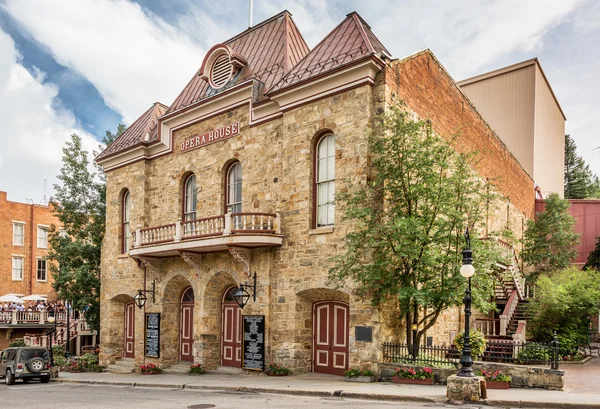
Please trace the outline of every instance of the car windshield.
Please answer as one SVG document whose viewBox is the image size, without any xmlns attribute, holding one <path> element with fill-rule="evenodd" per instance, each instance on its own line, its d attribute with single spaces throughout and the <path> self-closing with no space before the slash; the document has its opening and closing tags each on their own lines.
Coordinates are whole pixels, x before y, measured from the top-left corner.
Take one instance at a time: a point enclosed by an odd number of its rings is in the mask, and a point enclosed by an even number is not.
<svg viewBox="0 0 600 409">
<path fill-rule="evenodd" d="M 46 360 L 48 359 L 48 353 L 46 349 L 39 348 L 41 349 L 26 349 L 22 350 L 21 355 L 21 361 L 26 362 L 24 361 L 28 361 L 33 358 L 37 358 L 38 357 L 43 359 Z"/>
</svg>

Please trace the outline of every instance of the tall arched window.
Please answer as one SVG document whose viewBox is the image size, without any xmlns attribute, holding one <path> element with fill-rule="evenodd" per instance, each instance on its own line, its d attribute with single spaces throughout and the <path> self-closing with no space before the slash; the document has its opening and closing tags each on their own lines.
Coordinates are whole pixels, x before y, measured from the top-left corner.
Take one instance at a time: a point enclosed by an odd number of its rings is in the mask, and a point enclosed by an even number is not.
<svg viewBox="0 0 600 409">
<path fill-rule="evenodd" d="M 130 200 L 130 191 L 124 191 L 122 198 L 122 241 L 122 252 L 127 253 L 130 249 L 131 240 L 130 219 L 130 209 L 131 205 Z"/>
<path fill-rule="evenodd" d="M 184 202 L 183 211 L 184 221 L 196 220 L 196 203 L 197 199 L 196 194 L 196 179 L 194 174 L 188 176 L 185 182 L 184 189 Z"/>
<path fill-rule="evenodd" d="M 227 181 L 226 204 L 226 211 L 231 207 L 232 213 L 238 213 L 242 212 L 242 170 L 241 165 L 238 161 L 229 167 L 227 174 Z"/>
<path fill-rule="evenodd" d="M 320 139 L 316 147 L 315 195 L 315 213 L 317 227 L 334 225 L 334 218 L 335 214 L 334 209 L 335 183 L 335 136 L 332 134 L 327 134 Z"/>
</svg>

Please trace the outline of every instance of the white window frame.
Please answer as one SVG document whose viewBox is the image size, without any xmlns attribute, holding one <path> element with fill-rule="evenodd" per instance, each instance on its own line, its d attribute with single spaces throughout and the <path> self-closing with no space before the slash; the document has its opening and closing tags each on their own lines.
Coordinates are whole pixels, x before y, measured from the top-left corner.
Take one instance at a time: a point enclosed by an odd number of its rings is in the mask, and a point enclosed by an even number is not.
<svg viewBox="0 0 600 409">
<path fill-rule="evenodd" d="M 47 260 L 41 257 L 36 257 L 36 281 L 39 282 L 46 282 L 48 281 L 48 277 L 47 272 L 48 271 L 47 266 Z M 40 261 L 43 261 L 44 266 L 43 270 L 44 274 L 44 278 L 42 279 L 39 278 L 40 270 L 39 266 Z"/>
<path fill-rule="evenodd" d="M 240 162 L 235 162 L 229 166 L 227 173 L 227 196 L 226 205 L 227 211 L 230 207 L 233 213 L 242 213 L 242 205 L 243 201 L 242 196 L 243 186 L 242 166 Z M 235 180 L 237 171 L 239 174 L 239 181 Z M 237 195 L 239 200 L 235 199 Z"/>
<path fill-rule="evenodd" d="M 316 163 L 315 170 L 315 193 L 316 197 L 315 204 L 316 208 L 315 215 L 316 218 L 315 223 L 316 228 L 335 226 L 335 206 L 333 200 L 335 193 L 335 151 L 336 139 L 334 134 L 325 134 L 318 142 L 316 146 L 315 159 Z M 321 148 L 324 143 L 327 143 L 324 155 L 321 155 Z"/>
<path fill-rule="evenodd" d="M 24 264 L 25 258 L 23 255 L 12 255 L 12 281 L 23 281 L 25 262 Z M 17 260 L 21 260 L 20 273 L 20 277 L 15 277 L 15 261 Z"/>
<path fill-rule="evenodd" d="M 186 179 L 184 186 L 184 221 L 191 221 L 196 220 L 197 216 L 196 214 L 197 196 L 197 187 L 196 182 L 197 180 L 195 174 L 190 174 Z"/>
<path fill-rule="evenodd" d="M 45 225 L 39 225 L 38 223 L 37 228 L 37 248 L 42 249 L 47 249 L 48 247 L 48 240 L 49 226 Z M 41 230 L 45 232 L 45 246 L 41 246 L 40 243 L 40 234 Z"/>
<path fill-rule="evenodd" d="M 13 225 L 13 233 L 12 240 L 13 246 L 24 246 L 25 240 L 25 227 L 26 223 L 21 221 L 16 221 L 14 220 L 12 221 Z M 21 239 L 21 243 L 20 243 L 14 239 L 18 236 L 16 236 L 16 232 L 15 231 L 16 226 L 20 226 L 22 229 Z"/>
<path fill-rule="evenodd" d="M 123 195 L 123 203 L 121 211 L 122 222 L 123 230 L 123 239 L 122 248 L 123 254 L 128 253 L 131 248 L 131 231 L 130 227 L 131 207 L 131 199 L 130 192 L 128 189 Z"/>
</svg>

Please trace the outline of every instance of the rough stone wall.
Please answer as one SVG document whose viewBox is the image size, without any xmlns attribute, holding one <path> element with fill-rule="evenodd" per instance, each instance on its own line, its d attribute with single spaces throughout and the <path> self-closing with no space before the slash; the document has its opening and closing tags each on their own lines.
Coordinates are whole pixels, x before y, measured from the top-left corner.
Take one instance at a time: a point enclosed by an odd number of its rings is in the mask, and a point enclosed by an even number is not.
<svg viewBox="0 0 600 409">
<path fill-rule="evenodd" d="M 36 205 L 7 201 L 7 192 L 0 192 L 0 295 L 11 293 L 27 295 L 34 294 L 44 294 L 55 299 L 55 293 L 52 288 L 53 278 L 50 269 L 50 263 L 47 262 L 46 281 L 37 281 L 37 257 L 46 257 L 48 250 L 37 247 L 37 230 L 38 224 L 49 226 L 54 225 L 60 226 L 60 222 L 52 215 L 50 206 Z M 12 280 L 12 259 L 13 255 L 24 256 L 23 275 L 23 280 Z M 24 229 L 24 245 L 13 245 L 13 221 L 25 222 Z"/>
</svg>

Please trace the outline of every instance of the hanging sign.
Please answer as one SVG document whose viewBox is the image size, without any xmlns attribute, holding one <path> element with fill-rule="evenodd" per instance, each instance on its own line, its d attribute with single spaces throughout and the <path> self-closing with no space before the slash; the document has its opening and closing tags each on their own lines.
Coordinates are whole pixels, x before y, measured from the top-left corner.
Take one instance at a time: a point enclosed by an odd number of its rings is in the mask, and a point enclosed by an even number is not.
<svg viewBox="0 0 600 409">
<path fill-rule="evenodd" d="M 224 140 L 239 134 L 239 122 L 237 122 L 199 135 L 188 138 L 180 143 L 180 148 L 181 152 L 186 152 L 194 149 L 199 148 L 218 141 Z"/>
<path fill-rule="evenodd" d="M 264 371 L 265 341 L 264 331 L 265 333 L 264 315 L 247 315 L 243 317 L 243 345 L 242 368 L 250 370 Z"/>
<path fill-rule="evenodd" d="M 160 313 L 145 313 L 145 324 L 146 322 L 145 330 L 146 334 L 145 339 L 145 356 L 157 358 L 161 357 L 160 356 Z"/>
</svg>

